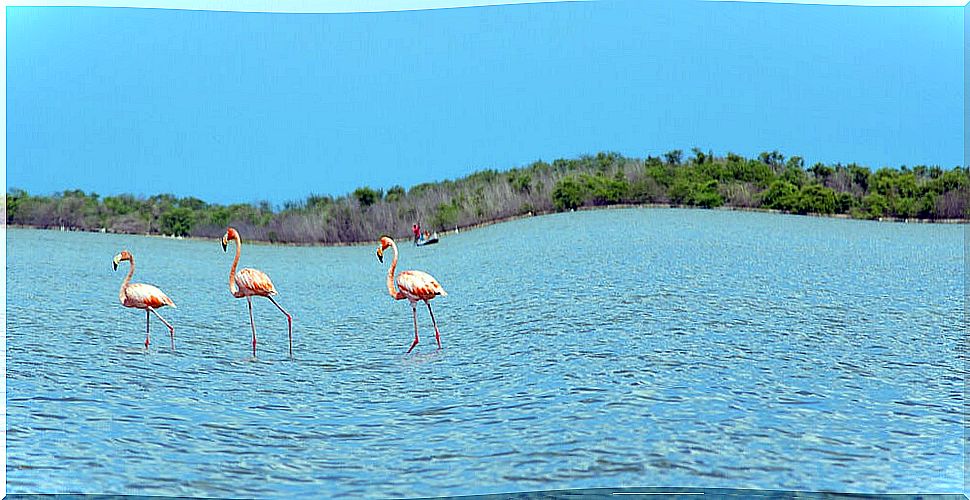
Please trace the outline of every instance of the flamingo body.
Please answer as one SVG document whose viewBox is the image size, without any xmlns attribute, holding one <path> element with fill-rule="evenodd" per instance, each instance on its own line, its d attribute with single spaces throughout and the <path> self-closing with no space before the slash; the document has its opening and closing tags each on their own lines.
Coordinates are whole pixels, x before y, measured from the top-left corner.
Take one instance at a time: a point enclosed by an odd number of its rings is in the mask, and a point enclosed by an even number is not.
<svg viewBox="0 0 970 500">
<path fill-rule="evenodd" d="M 167 306 L 176 307 L 174 303 L 166 294 L 156 287 L 148 284 L 134 283 L 127 286 L 123 291 L 121 302 L 125 307 L 143 309 L 152 308 L 157 309 Z"/>
<path fill-rule="evenodd" d="M 412 301 L 423 300 L 429 300 L 439 295 L 446 296 L 447 294 L 443 288 L 434 277 L 422 271 L 412 270 L 407 270 L 400 273 L 397 277 L 396 282 L 401 293 L 408 299 Z"/>
<path fill-rule="evenodd" d="M 124 250 L 113 258 L 113 266 L 116 271 L 118 264 L 123 261 L 128 261 L 130 265 L 129 271 L 119 290 L 119 300 L 124 307 L 141 309 L 146 311 L 146 332 L 145 347 L 148 348 L 150 344 L 150 314 L 154 314 L 170 329 L 171 345 L 175 351 L 174 338 L 174 328 L 155 310 L 167 306 L 176 307 L 173 301 L 166 294 L 156 287 L 151 285 L 138 283 L 130 283 L 135 267 L 133 255 L 128 250 Z"/>
<path fill-rule="evenodd" d="M 234 241 L 236 245 L 236 251 L 229 275 L 229 292 L 236 298 L 246 298 L 248 303 L 252 330 L 252 341 L 253 357 L 256 357 L 257 338 L 251 298 L 255 296 L 260 296 L 268 299 L 286 316 L 288 324 L 289 351 L 292 358 L 292 316 L 271 297 L 278 293 L 274 285 L 268 275 L 261 271 L 249 268 L 242 269 L 237 272 L 237 267 L 241 253 L 241 238 L 235 228 L 229 227 L 222 240 L 223 249 L 227 252 L 227 246 L 230 241 Z"/>
<path fill-rule="evenodd" d="M 239 298 L 250 296 L 263 296 L 278 295 L 275 287 L 268 275 L 261 271 L 249 268 L 244 268 L 237 272 L 233 278 L 238 289 L 233 292 L 234 297 Z"/>
<path fill-rule="evenodd" d="M 407 352 L 410 353 L 419 342 L 416 311 L 416 305 L 417 301 L 423 301 L 428 308 L 434 328 L 436 341 L 440 350 L 441 348 L 440 335 L 429 300 L 431 300 L 438 296 L 446 296 L 447 294 L 443 288 L 434 277 L 422 271 L 412 270 L 402 271 L 395 279 L 394 275 L 398 260 L 398 250 L 396 245 L 390 237 L 382 236 L 377 251 L 377 258 L 383 263 L 384 251 L 389 247 L 393 249 L 393 259 L 388 273 L 386 282 L 389 295 L 396 300 L 409 299 L 412 309 L 415 337 Z"/>
</svg>

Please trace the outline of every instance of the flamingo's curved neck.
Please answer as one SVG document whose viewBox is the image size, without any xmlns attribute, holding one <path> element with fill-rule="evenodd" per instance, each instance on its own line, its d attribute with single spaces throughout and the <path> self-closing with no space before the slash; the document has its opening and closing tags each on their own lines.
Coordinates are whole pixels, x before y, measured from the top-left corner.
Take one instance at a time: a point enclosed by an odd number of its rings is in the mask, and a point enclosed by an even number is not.
<svg viewBox="0 0 970 500">
<path fill-rule="evenodd" d="M 125 301 L 126 289 L 129 285 L 134 273 L 135 267 L 135 262 L 133 256 L 129 259 L 130 267 L 129 271 L 126 276 L 126 277 L 121 286 L 119 293 L 119 299 L 123 304 Z"/>
<path fill-rule="evenodd" d="M 394 279 L 396 267 L 398 262 L 398 250 L 396 245 L 391 239 L 391 245 L 394 254 L 390 268 L 387 277 L 387 286 L 389 294 L 395 299 L 399 299 L 403 297 L 403 294 L 396 288 Z"/>
<path fill-rule="evenodd" d="M 236 252 L 234 260 L 230 271 L 229 278 L 229 284 L 230 292 L 234 294 L 236 293 L 238 289 L 235 282 L 235 274 L 240 257 L 241 253 L 241 240 L 237 232 L 234 238 L 236 245 Z"/>
</svg>

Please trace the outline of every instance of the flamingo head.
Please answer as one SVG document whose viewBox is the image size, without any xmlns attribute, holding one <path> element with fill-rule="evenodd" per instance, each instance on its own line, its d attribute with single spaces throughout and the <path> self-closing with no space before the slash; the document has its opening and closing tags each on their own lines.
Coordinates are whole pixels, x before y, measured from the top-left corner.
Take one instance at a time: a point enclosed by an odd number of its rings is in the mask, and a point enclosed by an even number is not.
<svg viewBox="0 0 970 500">
<path fill-rule="evenodd" d="M 222 244 L 224 251 L 227 251 L 227 246 L 229 241 L 235 239 L 240 238 L 237 232 L 233 227 L 228 227 L 226 232 L 222 239 Z"/>
<path fill-rule="evenodd" d="M 377 257 L 380 262 L 383 263 L 383 254 L 385 250 L 393 244 L 393 240 L 389 237 L 383 234 L 380 239 L 379 245 L 377 249 Z"/>
<path fill-rule="evenodd" d="M 122 252 L 113 257 L 113 270 L 117 270 L 118 266 L 121 261 L 131 261 L 132 257 L 131 253 L 127 250 L 123 250 Z"/>
</svg>

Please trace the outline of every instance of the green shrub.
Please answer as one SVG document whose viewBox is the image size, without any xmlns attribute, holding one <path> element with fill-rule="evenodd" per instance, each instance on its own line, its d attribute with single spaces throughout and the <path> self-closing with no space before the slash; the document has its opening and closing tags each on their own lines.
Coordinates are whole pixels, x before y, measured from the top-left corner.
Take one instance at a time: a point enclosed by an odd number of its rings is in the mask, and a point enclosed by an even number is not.
<svg viewBox="0 0 970 500">
<path fill-rule="evenodd" d="M 160 229 L 163 234 L 178 236 L 187 236 L 191 230 L 194 222 L 194 214 L 192 210 L 185 208 L 171 208 L 163 213 L 160 220 Z"/>
<path fill-rule="evenodd" d="M 674 204 L 683 205 L 689 204 L 693 198 L 692 187 L 692 183 L 686 179 L 679 179 L 670 186 L 668 191 L 668 195 L 670 199 Z"/>
<path fill-rule="evenodd" d="M 909 218 L 916 217 L 919 211 L 919 205 L 917 200 L 909 197 L 905 197 L 901 198 L 895 198 L 892 202 L 892 211 L 896 217 Z"/>
<path fill-rule="evenodd" d="M 863 199 L 863 205 L 868 218 L 873 218 L 873 219 L 885 216 L 889 209 L 889 205 L 885 196 L 878 194 L 870 194 Z"/>
<path fill-rule="evenodd" d="M 454 199 L 452 202 L 447 204 L 443 203 L 439 204 L 436 209 L 432 221 L 433 227 L 442 230 L 449 228 L 453 228 L 457 223 L 460 211 L 459 207 L 456 201 Z"/>
<path fill-rule="evenodd" d="M 195 211 L 200 211 L 205 209 L 209 205 L 205 202 L 197 198 L 193 197 L 185 197 L 178 200 L 177 205 L 182 208 L 186 208 Z"/>
<path fill-rule="evenodd" d="M 584 174 L 581 179 L 585 185 L 585 192 L 595 205 L 605 205 L 618 203 L 627 197 L 630 189 L 629 183 L 624 178 L 616 178 L 612 179 L 602 175 L 596 175 Z"/>
<path fill-rule="evenodd" d="M 718 185 L 716 181 L 710 181 L 695 191 L 692 200 L 693 204 L 706 208 L 715 208 L 723 205 L 724 201 L 722 196 L 718 190 Z"/>
<path fill-rule="evenodd" d="M 112 213 L 119 215 L 123 215 L 137 211 L 138 211 L 140 203 L 133 195 L 119 195 L 121 196 L 105 197 L 103 201 L 104 206 Z"/>
<path fill-rule="evenodd" d="M 8 223 L 17 220 L 17 214 L 20 207 L 29 202 L 30 197 L 26 191 L 21 189 L 14 189 L 7 193 L 5 200 L 6 208 L 6 219 Z"/>
<path fill-rule="evenodd" d="M 653 177 L 645 177 L 630 185 L 628 195 L 633 202 L 642 203 L 650 203 L 658 201 L 663 196 L 663 189 Z"/>
<path fill-rule="evenodd" d="M 836 195 L 836 213 L 845 214 L 850 212 L 857 204 L 857 199 L 850 193 L 843 192 Z"/>
<path fill-rule="evenodd" d="M 785 168 L 781 175 L 781 179 L 800 188 L 809 182 L 809 180 L 806 171 L 800 168 L 795 167 L 789 163 Z"/>
<path fill-rule="evenodd" d="M 357 189 L 353 192 L 353 196 L 363 208 L 374 204 L 382 199 L 382 192 L 368 187 L 362 187 Z"/>
<path fill-rule="evenodd" d="M 397 185 L 388 189 L 388 190 L 385 196 L 385 200 L 390 203 L 399 201 L 404 198 L 405 194 L 405 190 L 401 185 Z"/>
<path fill-rule="evenodd" d="M 886 197 L 894 194 L 894 187 L 898 173 L 894 170 L 887 168 L 881 168 L 871 175 L 869 179 L 871 190 L 874 194 L 878 194 Z"/>
<path fill-rule="evenodd" d="M 558 211 L 571 210 L 579 207 L 585 202 L 586 196 L 585 186 L 574 177 L 570 176 L 563 178 L 556 183 L 552 193 L 552 197 L 554 206 Z"/>
<path fill-rule="evenodd" d="M 648 162 L 645 167 L 645 172 L 648 177 L 653 178 L 656 182 L 658 184 L 664 188 L 670 187 L 673 182 L 675 177 L 673 168 L 664 165 L 658 161 L 652 162 Z"/>
<path fill-rule="evenodd" d="M 823 214 L 830 214 L 835 212 L 836 208 L 836 198 L 833 190 L 818 184 L 812 184 L 802 188 L 798 196 L 796 211 L 802 214 L 810 213 Z"/>
<path fill-rule="evenodd" d="M 672 165 L 680 165 L 682 161 L 683 155 L 683 150 L 671 150 L 664 154 L 664 159 L 667 164 Z"/>
<path fill-rule="evenodd" d="M 917 213 L 919 217 L 928 218 L 934 216 L 936 212 L 936 203 L 937 195 L 930 192 L 921 196 L 917 205 Z"/>
<path fill-rule="evenodd" d="M 514 172 L 509 174 L 508 181 L 514 190 L 521 193 L 527 193 L 531 192 L 532 177 L 528 172 Z"/>
<path fill-rule="evenodd" d="M 772 183 L 767 190 L 761 194 L 761 199 L 763 206 L 774 209 L 789 211 L 795 210 L 798 203 L 798 199 L 799 189 L 793 184 L 783 180 L 779 180 Z"/>
<path fill-rule="evenodd" d="M 720 206 L 724 203 L 723 196 L 719 193 L 717 181 L 712 180 L 704 182 L 698 182 L 685 179 L 680 179 L 670 188 L 669 195 L 672 201 L 677 204 L 699 206 L 707 208 L 712 208 Z"/>
<path fill-rule="evenodd" d="M 725 175 L 731 179 L 743 182 L 752 182 L 760 185 L 764 185 L 770 181 L 774 176 L 771 165 L 755 160 L 749 160 L 733 163 L 727 163 L 727 171 Z"/>
</svg>

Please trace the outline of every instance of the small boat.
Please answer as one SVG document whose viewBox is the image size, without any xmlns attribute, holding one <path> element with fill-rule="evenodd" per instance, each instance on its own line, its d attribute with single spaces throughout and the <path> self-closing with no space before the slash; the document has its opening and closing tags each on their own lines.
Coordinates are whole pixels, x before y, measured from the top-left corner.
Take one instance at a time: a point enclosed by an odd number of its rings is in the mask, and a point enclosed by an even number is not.
<svg viewBox="0 0 970 500">
<path fill-rule="evenodd" d="M 414 243 L 418 246 L 422 246 L 438 243 L 439 239 L 436 231 L 431 236 L 427 238 L 422 233 L 421 237 Z"/>
</svg>

